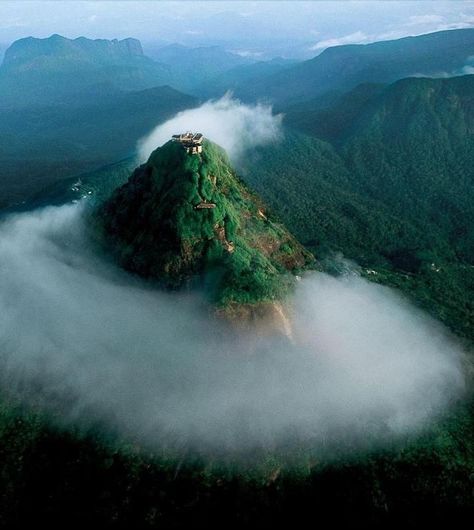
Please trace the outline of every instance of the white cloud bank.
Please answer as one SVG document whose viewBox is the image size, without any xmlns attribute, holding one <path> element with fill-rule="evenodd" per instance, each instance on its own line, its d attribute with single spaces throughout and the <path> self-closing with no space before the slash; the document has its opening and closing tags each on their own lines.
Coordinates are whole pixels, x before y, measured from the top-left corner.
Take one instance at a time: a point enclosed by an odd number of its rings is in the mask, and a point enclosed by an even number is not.
<svg viewBox="0 0 474 530">
<path fill-rule="evenodd" d="M 373 36 L 368 35 L 361 31 L 358 31 L 353 33 L 339 37 L 332 38 L 324 40 L 318 42 L 309 49 L 314 50 L 322 50 L 331 47 L 339 46 L 349 44 L 361 44 L 371 42 L 373 42 Z"/>
<path fill-rule="evenodd" d="M 215 101 L 209 101 L 197 108 L 183 111 L 164 123 L 158 126 L 148 135 L 140 141 L 138 147 L 140 160 L 145 161 L 154 149 L 162 145 L 170 139 L 172 135 L 188 131 L 199 132 L 225 149 L 232 160 L 236 161 L 248 148 L 273 142 L 278 140 L 281 134 L 282 115 L 272 115 L 272 107 L 265 105 L 245 105 L 234 99 L 229 94 L 220 99 Z"/>
<path fill-rule="evenodd" d="M 462 351 L 437 323 L 410 306 L 390 290 L 353 276 L 341 280 L 317 273 L 301 281 L 294 299 L 293 342 L 280 338 L 240 338 L 209 317 L 198 296 L 158 293 L 94 255 L 84 232 L 81 205 L 69 205 L 16 216 L 0 225 L 0 338 L 3 382 L 24 397 L 62 414 L 66 421 L 87 421 L 91 416 L 157 447 L 172 446 L 235 450 L 262 445 L 274 447 L 290 438 L 309 440 L 316 446 L 357 434 L 370 442 L 381 433 L 385 435 L 417 430 L 441 412 L 463 392 Z"/>
</svg>

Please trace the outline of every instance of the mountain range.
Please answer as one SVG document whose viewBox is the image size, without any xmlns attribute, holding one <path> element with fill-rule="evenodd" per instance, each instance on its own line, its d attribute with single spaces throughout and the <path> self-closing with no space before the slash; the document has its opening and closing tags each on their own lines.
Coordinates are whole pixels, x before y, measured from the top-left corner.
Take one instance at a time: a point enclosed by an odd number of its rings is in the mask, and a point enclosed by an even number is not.
<svg viewBox="0 0 474 530">
<path fill-rule="evenodd" d="M 56 103 L 67 100 L 68 104 L 86 103 L 95 98 L 123 91 L 136 91 L 168 84 L 179 90 L 194 92 L 195 88 L 235 68 L 253 64 L 255 60 L 229 52 L 218 46 L 191 48 L 176 44 L 163 46 L 153 51 L 153 58 L 146 56 L 139 40 L 131 38 L 121 40 L 89 39 L 81 37 L 72 40 L 56 34 L 43 39 L 29 37 L 15 41 L 5 52 L 0 69 L 0 108 Z"/>
<path fill-rule="evenodd" d="M 470 64 L 474 55 L 474 28 L 438 32 L 419 36 L 378 42 L 364 45 L 345 45 L 328 48 L 316 57 L 260 79 L 256 79 L 251 83 L 242 83 L 235 91 L 236 95 L 245 100 L 265 99 L 279 106 L 311 99 L 333 90 L 347 91 L 362 83 L 390 83 L 402 78 L 422 76 L 445 77 L 463 73 L 463 69 Z"/>
<path fill-rule="evenodd" d="M 474 52 L 474 29 L 459 29 L 362 45 L 345 45 L 328 48 L 312 59 L 296 63 L 279 57 L 268 61 L 260 61 L 214 46 L 191 48 L 176 44 L 161 47 L 153 50 L 153 59 L 144 55 L 140 41 L 130 38 L 121 41 L 83 38 L 68 39 L 57 34 L 45 39 L 27 38 L 16 41 L 6 50 L 0 70 L 0 106 L 22 105 L 55 100 L 71 95 L 78 99 L 119 90 L 139 90 L 161 85 L 169 85 L 201 97 L 219 96 L 232 89 L 237 96 L 246 101 L 261 99 L 270 101 L 280 106 L 316 98 L 331 91 L 347 92 L 362 83 L 390 83 L 405 77 L 418 76 L 443 77 L 462 74 L 471 63 Z"/>
<path fill-rule="evenodd" d="M 140 42 L 135 39 L 113 40 L 67 39 L 56 34 L 46 39 L 26 38 L 15 42 L 6 51 L 0 70 L 0 154 L 0 176 L 3 192 L 0 202 L 3 206 L 19 202 L 60 178 L 69 177 L 128 156 L 135 148 L 136 142 L 154 126 L 180 110 L 197 106 L 201 98 L 220 96 L 230 89 L 244 99 L 276 100 L 278 111 L 284 112 L 287 125 L 297 130 L 331 142 L 335 141 L 357 115 L 360 106 L 391 81 L 407 75 L 441 75 L 442 71 L 459 73 L 474 53 L 472 29 L 450 31 L 367 45 L 340 46 L 328 49 L 313 59 L 296 64 L 289 60 L 254 61 L 216 47 L 189 48 L 177 45 L 161 47 L 154 51 L 154 60 L 144 56 Z M 21 161 L 23 179 L 15 178 L 16 168 Z M 195 97 L 177 91 L 183 84 Z"/>
<path fill-rule="evenodd" d="M 271 209 L 305 246 L 323 261 L 334 264 L 333 256 L 339 252 L 361 265 L 363 273 L 372 280 L 396 286 L 444 322 L 459 335 L 472 338 L 474 310 L 470 294 L 473 288 L 474 243 L 470 227 L 474 219 L 472 183 L 474 76 L 460 76 L 448 79 L 412 78 L 398 81 L 390 85 L 364 84 L 345 94 L 334 93 L 319 99 L 320 111 L 312 101 L 295 105 L 285 118 L 286 127 L 283 140 L 278 143 L 251 149 L 240 164 L 239 172 Z M 35 198 L 35 203 L 47 203 L 53 194 L 60 201 L 76 199 L 90 191 L 96 194 L 122 184 L 133 168 L 133 157 L 121 163 L 80 177 L 81 186 L 74 186 L 77 176 Z"/>
<path fill-rule="evenodd" d="M 170 69 L 171 75 L 168 83 L 181 90 L 196 93 L 196 88 L 214 78 L 219 78 L 227 72 L 236 68 L 248 66 L 254 63 L 254 60 L 228 51 L 218 46 L 211 46 L 192 48 L 177 44 L 172 44 L 157 49 L 153 54 L 153 58 L 160 63 L 165 65 Z M 200 90 L 198 95 L 202 95 Z"/>
</svg>

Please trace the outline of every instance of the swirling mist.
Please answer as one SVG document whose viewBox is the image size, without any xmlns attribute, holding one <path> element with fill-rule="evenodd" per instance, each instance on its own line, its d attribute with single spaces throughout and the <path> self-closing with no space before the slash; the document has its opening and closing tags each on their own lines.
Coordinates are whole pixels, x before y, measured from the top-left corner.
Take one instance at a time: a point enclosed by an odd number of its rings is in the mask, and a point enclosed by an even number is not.
<svg viewBox="0 0 474 530">
<path fill-rule="evenodd" d="M 252 105 L 246 105 L 241 103 L 228 94 L 219 100 L 209 101 L 197 108 L 183 111 L 164 123 L 159 125 L 148 135 L 139 142 L 138 148 L 140 161 L 145 161 L 156 147 L 160 146 L 170 139 L 173 134 L 182 133 L 190 130 L 203 133 L 205 137 L 221 145 L 226 151 L 234 162 L 238 160 L 248 148 L 273 142 L 279 139 L 282 133 L 281 127 L 282 115 L 274 115 L 270 106 L 260 104 Z"/>
<path fill-rule="evenodd" d="M 85 230 L 84 205 L 75 204 L 11 216 L 0 225 L 0 346 L 3 365 L 2 382 L 24 399 L 60 414 L 67 423 L 87 422 L 90 416 L 156 447 L 181 446 L 232 451 L 255 447 L 274 447 L 292 440 L 304 440 L 316 445 L 354 435 L 367 442 L 380 435 L 394 435 L 419 430 L 439 414 L 463 392 L 462 350 L 440 325 L 416 309 L 392 291 L 354 276 L 336 278 L 320 273 L 310 274 L 298 283 L 290 314 L 294 338 L 239 335 L 212 317 L 198 293 L 172 294 L 161 292 L 116 268 L 94 250 Z"/>
</svg>

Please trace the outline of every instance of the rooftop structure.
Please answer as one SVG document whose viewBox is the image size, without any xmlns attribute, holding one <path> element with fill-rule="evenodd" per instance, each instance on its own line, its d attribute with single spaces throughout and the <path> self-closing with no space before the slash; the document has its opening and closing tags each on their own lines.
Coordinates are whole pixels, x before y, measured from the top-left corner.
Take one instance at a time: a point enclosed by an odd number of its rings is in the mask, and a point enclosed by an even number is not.
<svg viewBox="0 0 474 530">
<path fill-rule="evenodd" d="M 202 151 L 203 134 L 199 133 L 185 132 L 187 133 L 173 135 L 172 138 L 175 141 L 180 142 L 189 154 L 200 154 Z"/>
<path fill-rule="evenodd" d="M 197 206 L 196 204 L 195 209 L 214 209 L 216 206 L 216 204 L 207 202 L 205 201 L 201 201 Z"/>
</svg>

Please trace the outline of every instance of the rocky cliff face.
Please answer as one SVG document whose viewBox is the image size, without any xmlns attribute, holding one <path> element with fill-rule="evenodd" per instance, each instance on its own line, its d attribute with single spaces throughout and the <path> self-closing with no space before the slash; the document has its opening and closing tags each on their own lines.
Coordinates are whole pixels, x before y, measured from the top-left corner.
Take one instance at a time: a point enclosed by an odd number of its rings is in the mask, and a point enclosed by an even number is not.
<svg viewBox="0 0 474 530">
<path fill-rule="evenodd" d="M 107 63 L 114 63 L 124 61 L 139 56 L 144 56 L 140 40 L 129 38 L 120 41 L 116 39 L 112 40 L 101 39 L 93 40 L 82 37 L 75 39 L 68 39 L 57 34 L 44 39 L 30 37 L 17 40 L 7 49 L 4 56 L 3 67 L 12 68 L 26 68 L 53 58 L 67 58 L 72 61 L 76 60 Z"/>
<path fill-rule="evenodd" d="M 216 306 L 218 314 L 230 316 L 244 323 L 269 320 L 278 321 L 282 330 L 286 325 L 282 307 L 276 304 L 283 300 L 293 285 L 297 273 L 314 263 L 314 257 L 302 247 L 288 231 L 269 214 L 258 197 L 251 192 L 235 174 L 224 151 L 214 143 L 204 140 L 202 154 L 190 154 L 179 142 L 171 141 L 152 153 L 147 163 L 136 169 L 129 181 L 117 191 L 97 212 L 97 219 L 104 238 L 119 262 L 125 269 L 172 289 L 199 287 L 204 290 L 210 302 Z"/>
<path fill-rule="evenodd" d="M 57 103 L 65 99 L 70 104 L 75 104 L 82 96 L 85 102 L 91 102 L 91 95 L 114 93 L 118 91 L 140 90 L 170 84 L 172 78 L 169 67 L 156 62 L 144 55 L 139 41 L 135 39 L 113 40 L 98 39 L 93 40 L 82 37 L 75 39 L 68 39 L 59 35 L 53 35 L 47 39 L 26 38 L 16 41 L 6 50 L 3 62 L 0 68 L 0 106 L 30 106 L 35 103 Z"/>
</svg>

